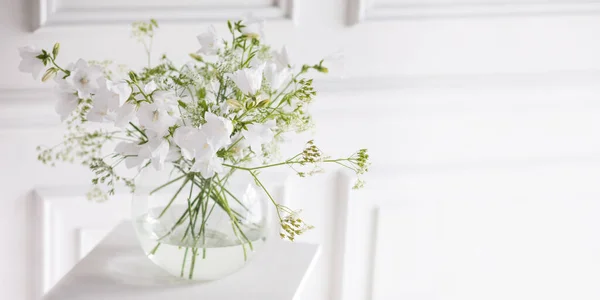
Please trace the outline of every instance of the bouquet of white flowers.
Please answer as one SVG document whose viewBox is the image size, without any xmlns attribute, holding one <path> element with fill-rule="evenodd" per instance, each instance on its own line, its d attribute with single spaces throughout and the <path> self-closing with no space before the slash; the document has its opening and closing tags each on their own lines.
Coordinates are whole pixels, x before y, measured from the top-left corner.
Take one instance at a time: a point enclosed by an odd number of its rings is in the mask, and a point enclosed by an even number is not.
<svg viewBox="0 0 600 300">
<path fill-rule="evenodd" d="M 296 67 L 290 62 L 286 48 L 274 52 L 263 42 L 263 22 L 255 20 L 228 22 L 230 38 L 226 40 L 219 37 L 213 27 L 198 36 L 201 49 L 190 55 L 192 60 L 179 68 L 163 54 L 158 65 L 150 65 L 152 39 L 158 26 L 155 21 L 133 23 L 133 34 L 144 46 L 148 55 L 148 66 L 140 71 L 133 70 L 117 71 L 109 64 L 81 60 L 63 67 L 58 63 L 59 43 L 51 51 L 25 47 L 19 49 L 22 59 L 19 69 L 45 81 L 53 80 L 58 84 L 59 96 L 56 111 L 69 127 L 61 144 L 50 148 L 39 148 L 39 161 L 50 164 L 59 161 L 79 161 L 95 174 L 93 185 L 107 187 L 94 189 L 88 196 L 104 198 L 114 194 L 117 183 L 122 183 L 134 190 L 138 184 L 137 175 L 123 176 L 116 167 L 123 164 L 137 174 L 147 169 L 171 171 L 167 182 L 146 193 L 155 196 L 162 190 L 177 185 L 175 196 L 161 197 L 165 201 L 159 210 L 149 211 L 137 232 L 148 231 L 148 243 L 142 245 L 149 256 L 157 256 L 161 244 L 176 245 L 177 253 L 164 249 L 165 255 L 181 258 L 175 271 L 161 259 L 157 263 L 173 273 L 182 277 L 195 278 L 194 271 L 198 272 L 196 257 L 200 255 L 206 260 L 206 249 L 239 246 L 247 260 L 247 250 L 253 250 L 258 239 L 252 231 L 263 227 L 264 218 L 252 218 L 256 214 L 248 203 L 248 189 L 237 195 L 228 184 L 234 173 L 245 173 L 252 179 L 250 183 L 274 205 L 282 227 L 281 237 L 291 240 L 311 227 L 304 223 L 294 211 L 278 203 L 259 179 L 259 170 L 286 165 L 303 177 L 317 172 L 324 163 L 336 164 L 360 175 L 367 171 L 369 156 L 364 148 L 347 157 L 339 158 L 326 157 L 312 141 L 298 154 L 284 160 L 278 160 L 277 152 L 285 133 L 307 131 L 313 124 L 307 108 L 315 96 L 311 79 L 304 77 L 312 70 L 323 73 L 329 72 L 324 62 Z M 229 234 L 226 242 L 218 235 L 224 229 L 210 230 L 210 219 L 216 215 L 215 206 L 227 220 Z M 240 267 L 233 266 L 219 274 L 200 276 L 200 280 L 217 278 Z M 89 126 L 91 122 L 108 123 L 102 126 Z M 104 145 L 118 144 L 107 152 Z M 359 178 L 355 187 L 363 186 Z M 160 223 L 161 228 L 151 227 Z"/>
</svg>

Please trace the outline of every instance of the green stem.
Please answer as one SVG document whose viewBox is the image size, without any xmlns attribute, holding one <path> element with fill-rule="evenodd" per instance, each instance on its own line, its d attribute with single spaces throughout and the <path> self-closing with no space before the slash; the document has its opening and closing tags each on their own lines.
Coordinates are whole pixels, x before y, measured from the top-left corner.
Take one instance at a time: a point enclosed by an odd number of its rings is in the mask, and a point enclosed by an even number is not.
<svg viewBox="0 0 600 300">
<path fill-rule="evenodd" d="M 190 184 L 190 192 L 187 200 L 188 204 L 188 210 L 189 212 L 192 208 L 192 201 L 191 201 L 193 190 L 194 184 Z M 191 232 L 192 236 L 195 236 L 193 223 L 194 224 L 192 216 L 190 214 L 189 222 L 189 226 L 191 226 Z"/>
<path fill-rule="evenodd" d="M 200 227 L 200 231 L 205 231 L 205 228 L 204 230 L 207 220 L 208 222 L 208 219 L 212 213 L 216 205 L 216 202 L 213 201 L 213 204 L 206 217 L 203 221 Z"/>
<path fill-rule="evenodd" d="M 154 189 L 150 192 L 150 196 L 151 195 L 157 191 L 175 182 L 180 180 L 181 179 L 187 175 L 185 174 L 172 180 Z"/>
<path fill-rule="evenodd" d="M 55 67 L 63 72 L 67 75 L 70 75 L 70 71 L 68 71 L 64 69 L 57 65 L 54 59 L 55 58 L 52 58 L 50 59 L 52 63 L 54 66 Z"/>
<path fill-rule="evenodd" d="M 193 275 L 195 266 L 196 258 L 198 249 L 196 248 L 192 248 L 192 257 L 190 270 L 189 275 L 189 279 L 193 279 Z"/>
<path fill-rule="evenodd" d="M 156 244 L 154 248 L 150 251 L 150 255 L 154 255 L 158 249 L 161 244 L 160 242 Z"/>
<path fill-rule="evenodd" d="M 133 129 L 137 129 L 135 130 L 138 131 L 147 141 L 148 139 L 148 138 L 146 134 L 144 132 L 131 122 L 128 123 L 135 128 Z"/>
<path fill-rule="evenodd" d="M 180 277 L 183 277 L 184 275 L 185 266 L 188 253 L 189 249 L 190 248 L 186 247 L 183 260 L 182 265 Z"/>
<path fill-rule="evenodd" d="M 229 167 L 231 168 L 249 171 L 261 169 L 278 166 L 285 165 L 291 163 L 300 163 L 298 162 L 290 162 L 286 161 L 286 162 L 277 163 L 268 165 L 264 165 L 262 166 L 249 168 L 245 167 L 241 167 L 233 165 L 227 164 L 223 164 L 221 165 Z"/>
<path fill-rule="evenodd" d="M 286 160 L 288 161 L 283 162 L 266 165 L 255 167 L 247 168 L 249 167 L 241 167 L 229 164 L 223 164 L 221 165 L 226 166 L 231 168 L 243 170 L 250 171 L 268 168 L 278 166 L 284 165 L 299 164 L 311 163 L 310 161 L 300 160 L 294 161 L 290 160 Z M 345 161 L 349 161 L 348 157 L 341 159 L 333 159 L 323 160 L 319 162 L 328 163 L 335 163 Z"/>
<path fill-rule="evenodd" d="M 188 177 L 172 198 L 167 205 L 160 214 L 158 218 L 161 218 L 166 212 L 170 207 L 178 195 L 185 186 L 189 180 L 189 177 Z"/>
<path fill-rule="evenodd" d="M 134 82 L 134 84 L 138 89 L 138 90 L 144 97 L 147 102 L 151 103 L 151 102 L 148 96 L 143 90 L 137 83 L 138 82 Z M 130 123 L 131 125 L 131 122 Z"/>
<path fill-rule="evenodd" d="M 234 222 L 234 224 L 237 228 L 240 233 L 248 243 L 251 250 L 253 250 L 253 247 L 251 242 L 240 227 L 238 222 Z"/>
<path fill-rule="evenodd" d="M 266 188 L 258 178 L 256 174 L 252 171 L 249 171 L 249 172 L 253 177 L 255 180 L 263 190 L 275 206 L 278 216 L 281 222 L 282 218 L 281 215 L 279 211 L 279 205 L 274 199 Z"/>
<path fill-rule="evenodd" d="M 299 76 L 306 72 L 300 71 L 299 73 L 294 76 L 293 77 L 288 83 L 276 96 L 272 101 L 267 108 L 269 108 L 275 103 L 277 103 L 276 107 L 273 108 L 269 114 L 262 119 L 261 123 L 265 120 L 282 105 L 283 101 L 278 101 L 279 99 L 284 93 Z"/>
<path fill-rule="evenodd" d="M 243 49 L 243 50 L 240 63 L 240 68 L 243 68 L 244 64 L 244 57 L 246 50 L 246 46 L 247 40 L 244 40 Z"/>
<path fill-rule="evenodd" d="M 207 223 L 207 218 L 206 214 L 207 214 L 208 201 L 210 198 L 210 194 L 212 190 L 212 178 L 209 182 L 209 186 L 206 198 L 202 205 L 201 210 L 202 208 L 202 219 L 203 225 Z M 206 257 L 206 226 L 202 226 L 202 244 L 203 254 L 202 258 L 205 259 Z"/>
</svg>

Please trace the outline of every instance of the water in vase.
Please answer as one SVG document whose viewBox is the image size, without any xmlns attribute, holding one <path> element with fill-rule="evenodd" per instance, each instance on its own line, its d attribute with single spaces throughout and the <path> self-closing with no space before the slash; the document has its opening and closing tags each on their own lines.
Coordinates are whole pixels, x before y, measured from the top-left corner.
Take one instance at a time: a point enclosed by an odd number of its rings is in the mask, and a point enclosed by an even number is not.
<svg viewBox="0 0 600 300">
<path fill-rule="evenodd" d="M 195 224 L 190 224 L 189 218 L 175 226 L 186 211 L 187 206 L 181 205 L 168 208 L 161 217 L 164 207 L 158 207 L 137 218 L 134 223 L 142 248 L 151 260 L 173 275 L 196 280 L 213 280 L 222 278 L 242 268 L 265 243 L 264 231 L 262 227 L 249 222 L 239 224 L 239 229 L 251 243 L 239 238 L 234 231 L 229 216 L 221 212 L 213 211 L 209 218 L 205 218 L 206 222 L 203 234 L 198 234 L 203 228 L 202 216 L 198 217 Z M 194 228 L 196 239 L 191 233 L 190 228 Z"/>
</svg>

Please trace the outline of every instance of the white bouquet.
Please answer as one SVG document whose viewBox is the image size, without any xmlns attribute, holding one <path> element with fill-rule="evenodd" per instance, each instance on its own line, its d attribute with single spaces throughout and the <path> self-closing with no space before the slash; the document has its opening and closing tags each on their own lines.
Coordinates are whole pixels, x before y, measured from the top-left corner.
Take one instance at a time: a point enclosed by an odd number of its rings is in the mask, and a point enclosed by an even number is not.
<svg viewBox="0 0 600 300">
<path fill-rule="evenodd" d="M 153 217 L 158 220 L 165 215 L 184 187 L 189 186 L 189 193 L 184 193 L 184 206 L 169 225 L 168 232 L 155 237 L 153 247 L 144 247 L 149 256 L 155 255 L 162 242 L 168 244 L 166 237 L 181 228 L 186 230 L 178 235 L 186 246 L 180 275 L 192 278 L 199 248 L 206 254 L 208 232 L 205 225 L 211 205 L 221 209 L 227 216 L 233 235 L 243 247 L 245 259 L 247 249 L 253 249 L 248 227 L 248 214 L 242 212 L 244 205 L 228 190 L 228 181 L 235 172 L 243 172 L 254 178 L 252 184 L 268 198 L 276 208 L 282 228 L 280 237 L 291 240 L 311 227 L 304 223 L 293 210 L 277 203 L 259 179 L 259 170 L 286 165 L 303 177 L 320 171 L 323 163 L 337 164 L 360 175 L 367 171 L 368 157 L 366 149 L 358 150 L 348 157 L 338 158 L 326 157 L 312 141 L 308 141 L 306 148 L 288 159 L 278 160 L 278 150 L 286 133 L 307 131 L 313 124 L 307 109 L 316 94 L 307 75 L 310 71 L 329 72 L 324 62 L 296 67 L 290 62 L 286 48 L 276 52 L 263 43 L 263 23 L 257 20 L 228 22 L 230 37 L 226 40 L 219 37 L 213 27 L 198 36 L 200 49 L 190 55 L 192 60 L 183 66 L 177 66 L 164 55 L 156 66 L 150 64 L 151 44 L 158 23 L 152 21 L 133 23 L 133 34 L 145 47 L 148 57 L 148 66 L 140 70 L 117 71 L 112 64 L 91 62 L 82 59 L 67 65 L 58 64 L 59 44 L 55 44 L 52 50 L 39 50 L 30 46 L 21 48 L 21 71 L 32 73 L 34 78 L 58 83 L 59 96 L 56 111 L 69 128 L 61 144 L 50 148 L 39 147 L 39 161 L 53 165 L 55 161 L 79 161 L 96 175 L 92 184 L 106 188 L 96 188 L 88 196 L 103 199 L 115 193 L 115 186 L 123 183 L 134 191 L 137 182 L 135 176 L 123 176 L 117 167 L 123 164 L 137 174 L 149 168 L 171 172 L 169 180 L 150 193 L 155 193 L 168 186 L 179 186 L 177 193 Z M 117 146 L 108 151 L 104 145 L 111 142 Z M 185 263 L 191 260 L 191 265 L 189 275 Z M 107 123 L 102 126 L 89 126 L 91 123 Z M 363 186 L 359 178 L 355 187 Z"/>
</svg>

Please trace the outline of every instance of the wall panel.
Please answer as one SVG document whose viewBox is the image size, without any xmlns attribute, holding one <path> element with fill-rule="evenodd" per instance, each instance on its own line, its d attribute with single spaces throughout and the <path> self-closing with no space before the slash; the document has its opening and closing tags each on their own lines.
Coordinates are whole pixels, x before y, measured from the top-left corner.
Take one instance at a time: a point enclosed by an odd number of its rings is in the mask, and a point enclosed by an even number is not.
<svg viewBox="0 0 600 300">
<path fill-rule="evenodd" d="M 524 1 L 504 0 L 481 0 L 471 1 L 437 0 L 420 1 L 406 0 L 348 0 L 348 24 L 353 25 L 365 21 L 399 20 L 408 19 L 455 18 L 475 17 L 479 18 L 492 17 L 507 17 L 552 14 L 595 14 L 600 13 L 600 2 L 583 0 L 570 1 L 560 0 L 549 1 L 531 0 Z"/>
<path fill-rule="evenodd" d="M 291 16 L 292 0 L 266 1 L 262 0 L 246 1 L 231 0 L 215 2 L 211 1 L 191 1 L 187 0 L 161 1 L 156 0 L 150 1 L 141 0 L 135 1 L 131 0 L 125 1 L 80 1 L 58 0 L 35 0 L 33 29 L 50 26 L 61 26 L 74 27 L 93 24 L 98 25 L 106 25 L 131 22 L 153 18 L 161 22 L 188 22 L 188 23 L 213 21 L 225 21 L 233 17 L 241 17 L 250 13 L 256 17 L 273 20 L 280 19 L 285 19 Z"/>
</svg>

